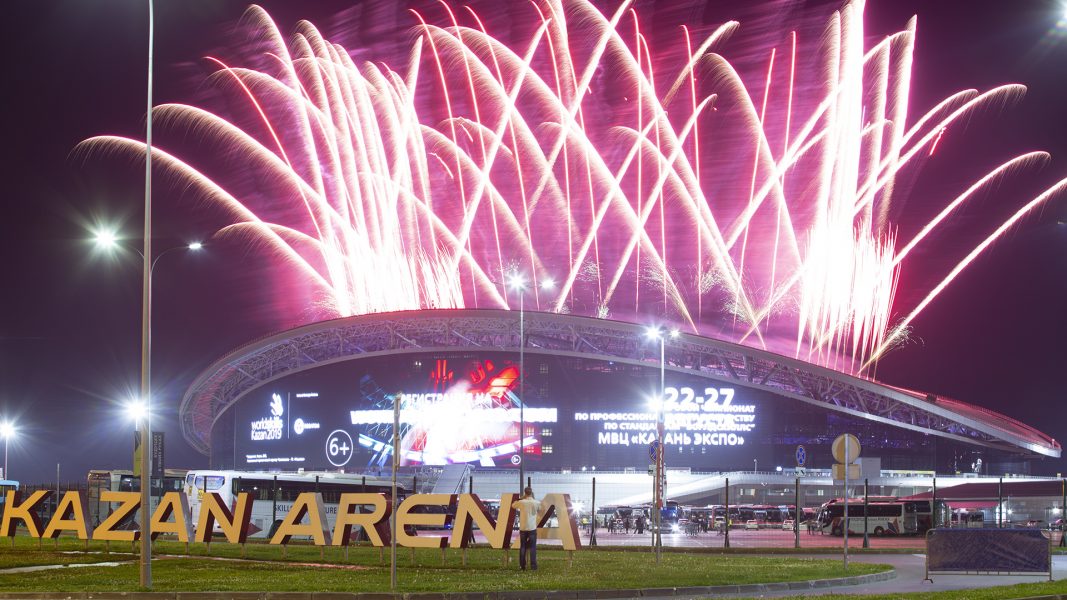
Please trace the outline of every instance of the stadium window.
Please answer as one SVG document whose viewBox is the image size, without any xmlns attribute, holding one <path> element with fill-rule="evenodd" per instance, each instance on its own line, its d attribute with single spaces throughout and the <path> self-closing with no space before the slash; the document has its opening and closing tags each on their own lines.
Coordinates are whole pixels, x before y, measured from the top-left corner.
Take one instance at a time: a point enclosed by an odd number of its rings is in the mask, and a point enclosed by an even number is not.
<svg viewBox="0 0 1067 600">
<path fill-rule="evenodd" d="M 539 366 L 539 373 L 542 374 L 548 374 L 549 372 L 549 367 L 548 363 L 541 363 Z"/>
<path fill-rule="evenodd" d="M 552 435 L 552 430 L 549 428 L 542 428 L 541 433 L 542 437 L 551 437 Z"/>
<path fill-rule="evenodd" d="M 553 450 L 553 449 L 552 445 L 548 444 L 542 446 L 542 454 L 552 454 Z"/>
</svg>

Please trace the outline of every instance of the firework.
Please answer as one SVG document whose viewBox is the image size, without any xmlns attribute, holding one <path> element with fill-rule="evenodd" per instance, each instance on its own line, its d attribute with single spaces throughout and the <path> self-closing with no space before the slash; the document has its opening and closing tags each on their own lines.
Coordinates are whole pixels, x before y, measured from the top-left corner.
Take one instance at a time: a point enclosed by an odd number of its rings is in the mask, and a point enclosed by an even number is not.
<svg viewBox="0 0 1067 600">
<path fill-rule="evenodd" d="M 790 32 L 767 54 L 763 78 L 746 82 L 729 59 L 729 39 L 742 25 L 733 21 L 697 34 L 679 23 L 681 46 L 656 55 L 629 2 L 608 15 L 585 0 L 539 0 L 508 9 L 527 12 L 533 24 L 522 39 L 497 40 L 475 11 L 432 5 L 440 21 L 412 12 L 418 38 L 396 67 L 381 63 L 356 64 L 346 48 L 327 41 L 311 23 L 301 22 L 288 43 L 267 13 L 255 6 L 247 13 L 265 57 L 255 68 L 219 62 L 216 80 L 248 110 L 238 124 L 200 107 L 172 103 L 155 108 L 163 123 L 212 138 L 270 187 L 270 194 L 242 192 L 163 148 L 156 149 L 159 170 L 179 178 L 232 213 L 234 221 L 222 234 L 245 234 L 265 244 L 325 298 L 322 317 L 425 308 L 511 307 L 519 301 L 506 287 L 507 274 L 520 271 L 533 279 L 532 308 L 640 321 L 654 313 L 694 332 L 724 337 L 848 371 L 862 372 L 902 338 L 914 316 L 1006 229 L 1064 188 L 1065 179 L 1029 201 L 962 260 L 916 306 L 897 306 L 896 290 L 909 253 L 979 192 L 1020 168 L 1047 161 L 1045 153 L 1024 154 L 999 166 L 945 205 L 945 209 L 910 239 L 902 239 L 891 217 L 900 174 L 928 156 L 955 123 L 983 106 L 1017 98 L 1025 90 L 1019 84 L 954 94 L 917 119 L 910 119 L 908 101 L 916 22 L 870 47 L 864 46 L 863 2 L 852 2 L 830 16 L 821 36 Z M 143 150 L 138 140 L 106 136 L 87 140 L 85 146 Z M 550 276 L 561 283 L 552 293 L 537 289 L 537 281 Z"/>
</svg>

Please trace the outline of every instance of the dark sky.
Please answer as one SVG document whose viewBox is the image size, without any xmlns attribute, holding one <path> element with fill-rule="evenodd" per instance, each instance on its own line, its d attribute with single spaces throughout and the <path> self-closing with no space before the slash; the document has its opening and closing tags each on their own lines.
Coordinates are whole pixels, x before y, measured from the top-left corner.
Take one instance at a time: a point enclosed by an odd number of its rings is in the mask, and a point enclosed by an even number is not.
<svg viewBox="0 0 1067 600">
<path fill-rule="evenodd" d="M 133 0 L 13 0 L 5 3 L 3 130 L 7 211 L 0 225 L 4 308 L 0 322 L 0 416 L 15 420 L 20 431 L 9 452 L 13 477 L 29 482 L 54 480 L 57 462 L 64 480 L 82 480 L 89 468 L 129 468 L 133 429 L 122 413 L 122 403 L 139 389 L 141 263 L 133 251 L 110 259 L 93 252 L 89 231 L 97 224 L 116 223 L 133 248 L 139 247 L 143 194 L 143 166 L 124 158 L 73 155 L 77 143 L 96 134 L 144 136 L 147 4 Z M 920 212 L 934 190 L 960 190 L 996 164 L 1029 150 L 1048 150 L 1054 157 L 1045 169 L 1012 180 L 955 221 L 939 246 L 913 262 L 901 280 L 901 296 L 915 295 L 945 264 L 944 258 L 965 252 L 1014 207 L 1067 174 L 1067 40 L 1059 1 L 882 1 L 867 2 L 867 34 L 876 37 L 902 29 L 911 14 L 920 17 L 911 100 L 916 115 L 958 89 L 1020 82 L 1030 89 L 1021 103 L 982 112 L 945 136 L 936 158 L 919 173 L 908 205 Z M 1067 203 L 1058 198 L 1003 238 L 914 322 L 913 343 L 891 354 L 879 367 L 878 378 L 891 384 L 943 394 L 1003 412 L 1063 440 L 1067 438 L 1067 344 Z M 160 261 L 154 283 L 153 376 L 170 466 L 198 467 L 208 462 L 185 444 L 176 423 L 177 404 L 192 378 L 215 359 L 242 343 L 288 326 L 302 318 L 296 299 L 287 314 L 277 314 L 278 297 L 301 297 L 298 291 L 282 289 L 268 271 L 275 266 L 254 247 L 224 240 L 195 255 L 172 251 Z M 226 46 L 244 39 L 233 29 L 247 3 L 228 0 L 157 0 L 155 102 L 211 103 L 206 55 L 227 55 Z M 314 21 L 333 39 L 354 50 L 375 37 L 370 18 L 357 1 L 263 2 L 286 33 L 300 17 Z M 155 252 L 206 237 L 229 221 L 162 184 L 156 187 Z M 709 2 L 703 16 L 711 21 L 763 13 L 748 3 Z M 825 3 L 769 3 L 824 18 L 829 12 Z M 1067 471 L 1062 461 L 1044 461 L 1037 469 L 1049 473 Z M 638 2 L 643 15 L 670 3 Z"/>
</svg>

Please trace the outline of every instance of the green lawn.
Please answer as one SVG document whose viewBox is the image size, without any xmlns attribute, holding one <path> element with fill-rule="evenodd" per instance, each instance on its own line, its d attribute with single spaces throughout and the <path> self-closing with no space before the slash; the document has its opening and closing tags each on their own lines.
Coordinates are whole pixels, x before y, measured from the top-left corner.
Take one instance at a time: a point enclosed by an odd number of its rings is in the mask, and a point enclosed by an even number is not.
<svg viewBox="0 0 1067 600">
<path fill-rule="evenodd" d="M 485 548 L 469 549 L 467 566 L 462 565 L 462 551 L 447 550 L 443 560 L 440 550 L 418 550 L 413 555 L 409 549 L 398 549 L 400 592 L 443 591 L 460 592 L 541 589 L 637 588 L 718 585 L 832 578 L 883 571 L 888 567 L 853 563 L 846 574 L 839 561 L 785 556 L 771 557 L 693 553 L 665 552 L 658 566 L 648 550 L 624 552 L 585 549 L 572 554 L 543 547 L 539 552 L 539 571 L 519 572 L 513 550 L 511 564 L 503 566 L 504 551 Z M 251 560 L 240 561 L 241 546 L 212 544 L 210 557 L 204 557 L 204 544 L 190 545 L 195 556 L 186 557 L 184 544 L 164 542 L 156 544 L 153 565 L 154 591 L 310 591 L 376 592 L 389 591 L 388 549 L 383 564 L 379 550 L 363 546 L 350 549 L 347 561 L 341 549 L 293 545 L 283 561 L 281 547 L 249 543 L 244 554 Z M 102 554 L 103 543 L 90 542 L 91 554 L 52 553 L 49 540 L 38 553 L 36 541 L 17 537 L 16 548 L 0 545 L 0 561 L 13 561 L 27 552 L 54 556 L 57 562 L 70 562 L 120 559 L 130 561 L 120 566 L 52 570 L 32 573 L 0 574 L 0 589 L 7 591 L 134 591 L 138 589 L 138 563 L 129 555 L 130 544 L 112 544 L 112 554 Z M 85 543 L 65 538 L 59 544 L 60 550 L 81 550 Z"/>
</svg>

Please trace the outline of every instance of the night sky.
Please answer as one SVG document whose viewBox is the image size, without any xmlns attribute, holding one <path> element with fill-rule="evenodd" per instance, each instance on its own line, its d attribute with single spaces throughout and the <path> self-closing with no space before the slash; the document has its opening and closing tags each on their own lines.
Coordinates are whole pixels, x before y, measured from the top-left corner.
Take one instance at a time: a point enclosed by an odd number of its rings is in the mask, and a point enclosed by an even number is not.
<svg viewBox="0 0 1067 600">
<path fill-rule="evenodd" d="M 54 481 L 57 462 L 63 481 L 82 481 L 90 468 L 130 468 L 133 432 L 122 405 L 140 389 L 140 257 L 132 250 L 109 257 L 93 250 L 92 229 L 107 224 L 118 227 L 128 248 L 139 248 L 143 215 L 143 164 L 122 156 L 84 156 L 73 152 L 79 141 L 102 133 L 144 138 L 147 7 L 138 0 L 13 0 L 5 3 L 3 126 L 6 217 L 1 222 L 3 309 L 0 319 L 0 417 L 15 421 L 20 432 L 9 448 L 10 474 L 25 482 Z M 910 15 L 918 14 L 918 37 L 911 98 L 913 118 L 956 90 L 1019 82 L 1030 88 L 1020 103 L 981 112 L 948 132 L 934 155 L 916 175 L 907 206 L 920 214 L 927 203 L 945 204 L 938 192 L 960 191 L 995 165 L 1029 150 L 1049 150 L 1053 160 L 1043 169 L 1015 177 L 953 220 L 949 228 L 902 276 L 898 296 L 913 300 L 1020 204 L 1067 175 L 1067 22 L 1060 1 L 924 1 L 868 1 L 866 27 L 870 40 L 903 29 Z M 876 377 L 890 384 L 937 393 L 1000 411 L 1063 440 L 1067 439 L 1067 309 L 1067 201 L 1059 197 L 1017 227 L 974 264 L 913 323 L 913 342 L 883 359 Z M 229 222 L 227 215 L 183 195 L 181 188 L 160 181 L 154 189 L 154 254 L 198 239 L 209 243 L 202 253 L 168 252 L 155 269 L 152 373 L 160 424 L 167 437 L 168 467 L 204 467 L 208 460 L 184 444 L 177 423 L 177 405 L 191 380 L 211 362 L 243 343 L 308 320 L 304 294 L 271 274 L 280 268 L 252 244 L 208 238 Z M 228 47 L 245 39 L 235 26 L 247 3 L 230 0 L 156 0 L 155 102 L 184 102 L 218 108 L 207 77 L 214 69 L 204 56 L 229 56 Z M 287 33 L 301 17 L 315 22 L 329 38 L 354 51 L 370 44 L 367 57 L 384 48 L 411 43 L 413 22 L 401 10 L 387 11 L 396 22 L 376 29 L 370 3 L 313 0 L 262 2 Z M 835 4 L 781 1 L 754 8 L 750 3 L 710 2 L 705 7 L 665 12 L 655 19 L 676 25 L 692 14 L 711 24 L 733 17 L 757 29 L 767 14 L 803 14 L 823 23 Z M 645 1 L 636 3 L 642 16 L 679 3 Z M 1064 461 L 1044 460 L 1035 469 L 1048 474 L 1067 471 Z M 488 8 L 481 8 L 500 24 L 504 18 Z M 436 3 L 410 3 L 431 11 Z"/>
</svg>

